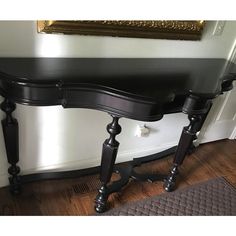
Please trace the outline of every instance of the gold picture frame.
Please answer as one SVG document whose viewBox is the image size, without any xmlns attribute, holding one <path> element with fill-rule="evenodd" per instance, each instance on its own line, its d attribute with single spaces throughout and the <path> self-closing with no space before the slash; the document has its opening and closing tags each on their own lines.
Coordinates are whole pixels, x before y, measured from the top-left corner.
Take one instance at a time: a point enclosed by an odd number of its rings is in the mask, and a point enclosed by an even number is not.
<svg viewBox="0 0 236 236">
<path fill-rule="evenodd" d="M 105 21 L 60 21 L 46 20 L 44 21 L 37 21 L 37 28 L 39 33 L 50 33 L 73 34 L 88 35 L 111 36 L 141 38 L 166 39 L 193 40 L 200 40 L 205 23 L 204 21 L 138 21 L 120 21 L 122 20 L 115 21 L 111 20 Z"/>
</svg>

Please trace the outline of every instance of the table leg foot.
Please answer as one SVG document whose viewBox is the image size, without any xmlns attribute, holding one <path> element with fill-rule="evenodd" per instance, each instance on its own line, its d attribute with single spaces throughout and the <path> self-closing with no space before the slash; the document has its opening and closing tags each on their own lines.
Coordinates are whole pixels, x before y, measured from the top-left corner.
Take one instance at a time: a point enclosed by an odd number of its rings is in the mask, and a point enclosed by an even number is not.
<svg viewBox="0 0 236 236">
<path fill-rule="evenodd" d="M 170 192 L 174 190 L 176 185 L 176 180 L 178 173 L 178 165 L 174 164 L 174 166 L 173 166 L 169 175 L 164 181 L 164 185 L 163 186 L 165 190 L 165 191 Z"/>
<path fill-rule="evenodd" d="M 20 173 L 20 169 L 17 165 L 13 165 L 9 167 L 8 171 L 11 176 L 12 177 L 9 177 L 10 188 L 10 192 L 15 195 L 19 194 L 21 191 L 21 185 L 20 176 L 18 174 Z"/>
<path fill-rule="evenodd" d="M 106 192 L 106 188 L 105 186 L 101 186 L 101 189 L 100 187 L 99 192 L 97 196 L 96 195 L 95 204 L 95 211 L 98 213 L 102 213 L 106 211 L 107 210 L 107 206 L 108 194 Z"/>
<path fill-rule="evenodd" d="M 107 125 L 107 130 L 110 135 L 111 136 L 107 139 L 106 139 L 103 145 L 102 156 L 100 174 L 100 180 L 102 184 L 98 192 L 98 194 L 95 200 L 95 210 L 99 213 L 103 212 L 106 210 L 107 206 L 107 201 L 108 197 L 111 192 L 108 190 L 108 186 L 107 186 L 111 179 L 112 174 L 118 150 L 119 144 L 119 142 L 115 139 L 117 134 L 118 135 L 121 131 L 121 127 L 118 122 L 119 121 L 119 117 L 112 115 L 112 121 L 111 123 Z"/>
<path fill-rule="evenodd" d="M 10 187 L 11 193 L 16 194 L 20 193 L 20 185 L 21 185 L 19 176 L 20 170 L 19 166 L 17 166 L 17 164 L 19 160 L 19 129 L 17 119 L 13 118 L 12 113 L 16 108 L 16 104 L 8 99 L 6 97 L 5 100 L 1 103 L 0 107 L 6 114 L 5 118 L 2 121 L 2 125 L 3 133 L 5 144 L 6 151 L 8 162 L 10 165 L 8 172 L 10 175 L 9 179 L 10 183 Z"/>
</svg>

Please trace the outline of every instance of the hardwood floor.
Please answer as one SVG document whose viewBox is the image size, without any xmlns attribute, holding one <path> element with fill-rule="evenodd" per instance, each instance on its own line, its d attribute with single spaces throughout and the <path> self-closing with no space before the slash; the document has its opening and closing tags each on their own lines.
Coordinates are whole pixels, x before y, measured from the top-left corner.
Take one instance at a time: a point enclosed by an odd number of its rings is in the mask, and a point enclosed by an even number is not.
<svg viewBox="0 0 236 236">
<path fill-rule="evenodd" d="M 0 215 L 90 215 L 95 214 L 94 209 L 94 199 L 97 193 L 97 189 L 99 185 L 99 180 L 98 175 L 92 175 L 75 179 L 44 181 L 27 184 L 23 186 L 22 194 L 18 196 L 12 196 L 8 191 L 8 187 L 0 188 Z M 197 148 L 196 152 L 186 158 L 180 169 L 180 174 L 178 180 L 178 188 L 181 188 L 211 179 L 219 176 L 223 176 L 236 187 L 236 140 L 222 140 L 220 141 L 204 144 Z M 110 196 L 109 201 L 111 207 L 116 207 L 125 203 L 142 199 L 151 196 L 160 194 L 164 192 L 161 182 L 150 183 L 144 182 L 136 182 L 131 180 L 129 184 L 123 189 L 121 193 L 115 193 Z M 140 171 L 167 173 L 172 163 L 172 156 L 165 159 L 140 166 Z M 114 174 L 113 179 L 118 177 Z"/>
</svg>

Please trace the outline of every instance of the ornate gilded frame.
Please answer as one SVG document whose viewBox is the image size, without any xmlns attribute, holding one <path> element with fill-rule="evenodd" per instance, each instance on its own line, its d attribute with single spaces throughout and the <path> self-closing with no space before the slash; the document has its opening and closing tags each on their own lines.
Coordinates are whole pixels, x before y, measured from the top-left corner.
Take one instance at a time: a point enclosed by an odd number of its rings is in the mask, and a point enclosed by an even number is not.
<svg viewBox="0 0 236 236">
<path fill-rule="evenodd" d="M 37 23 L 38 33 L 51 33 L 74 34 L 89 35 L 112 36 L 141 38 L 175 39 L 190 40 L 200 40 L 205 22 L 203 21 L 137 21 L 99 21 L 54 21 L 47 20 L 43 21 L 38 21 Z"/>
</svg>

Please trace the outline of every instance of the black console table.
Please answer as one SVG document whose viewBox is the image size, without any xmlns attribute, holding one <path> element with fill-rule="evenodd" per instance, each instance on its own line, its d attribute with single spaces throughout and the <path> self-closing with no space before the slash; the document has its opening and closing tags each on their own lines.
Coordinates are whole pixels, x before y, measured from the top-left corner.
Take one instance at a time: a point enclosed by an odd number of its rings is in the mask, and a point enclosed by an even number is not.
<svg viewBox="0 0 236 236">
<path fill-rule="evenodd" d="M 112 122 L 106 127 L 110 136 L 103 144 L 100 178 L 101 186 L 95 201 L 95 208 L 98 213 L 106 210 L 109 193 L 119 191 L 128 181 L 130 177 L 142 180 L 163 180 L 166 192 L 174 189 L 179 167 L 188 153 L 194 149 L 193 142 L 196 138 L 196 133 L 200 130 L 211 107 L 213 99 L 222 93 L 232 89 L 232 83 L 236 78 L 236 65 L 224 59 L 193 59 L 189 58 L 177 59 L 172 58 L 146 59 L 118 59 L 110 58 L 106 59 L 92 58 L 0 58 L 0 93 L 5 99 L 1 105 L 1 109 L 7 114 L 2 124 L 7 156 L 10 166 L 8 170 L 11 190 L 15 194 L 20 192 L 21 185 L 28 176 L 20 176 L 20 168 L 17 164 L 19 160 L 18 127 L 18 122 L 12 115 L 17 103 L 28 105 L 41 106 L 61 105 L 65 108 L 84 108 L 95 109 L 107 112 L 112 116 Z M 157 121 L 162 119 L 163 115 L 176 112 L 183 112 L 187 114 L 190 121 L 189 125 L 184 127 L 178 145 L 161 153 L 135 159 L 128 168 L 113 169 L 118 150 L 119 142 L 114 138 L 122 131 L 118 121 L 122 117 L 143 121 Z M 135 172 L 134 167 L 148 161 L 156 160 L 175 151 L 174 162 L 169 175 L 140 175 Z M 121 176 L 120 180 L 113 183 L 109 183 L 113 171 L 117 171 Z M 43 173 L 33 180 L 42 179 Z"/>
</svg>

